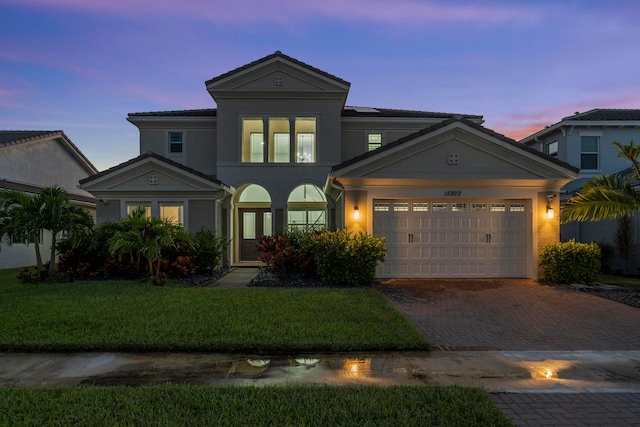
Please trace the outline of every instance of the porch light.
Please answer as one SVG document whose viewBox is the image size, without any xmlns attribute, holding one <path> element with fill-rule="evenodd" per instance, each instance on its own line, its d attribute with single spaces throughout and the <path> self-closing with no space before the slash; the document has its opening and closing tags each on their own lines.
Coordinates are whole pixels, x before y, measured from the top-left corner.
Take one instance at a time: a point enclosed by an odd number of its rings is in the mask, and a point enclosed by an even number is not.
<svg viewBox="0 0 640 427">
<path fill-rule="evenodd" d="M 553 219 L 554 217 L 554 210 L 550 205 L 551 201 L 557 196 L 553 195 L 548 195 L 547 198 L 548 202 L 547 203 L 546 210 L 546 214 L 548 219 Z"/>
<path fill-rule="evenodd" d="M 360 214 L 359 209 L 357 205 L 355 205 L 354 208 L 353 215 L 353 219 L 357 220 L 360 219 Z"/>
</svg>

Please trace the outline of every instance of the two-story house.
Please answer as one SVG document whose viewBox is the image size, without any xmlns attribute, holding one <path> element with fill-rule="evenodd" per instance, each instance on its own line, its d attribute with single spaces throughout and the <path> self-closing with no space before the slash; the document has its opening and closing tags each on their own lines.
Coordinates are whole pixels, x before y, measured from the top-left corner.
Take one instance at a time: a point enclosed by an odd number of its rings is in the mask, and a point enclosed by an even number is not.
<svg viewBox="0 0 640 427">
<path fill-rule="evenodd" d="M 351 83 L 281 53 L 277 52 L 204 82 L 217 107 L 212 109 L 132 113 L 127 117 L 140 131 L 140 156 L 81 181 L 81 186 L 105 203 L 98 204 L 98 222 L 117 220 L 137 208 L 144 208 L 149 214 L 175 219 L 192 232 L 207 227 L 231 239 L 230 265 L 256 265 L 256 237 L 290 228 L 346 228 L 386 237 L 389 253 L 377 272 L 380 277 L 537 277 L 537 256 L 544 243 L 558 240 L 558 223 L 546 216 L 549 210 L 557 209 L 557 201 L 548 198 L 577 176 L 577 169 L 483 127 L 483 116 L 351 106 L 345 105 Z"/>
<path fill-rule="evenodd" d="M 563 187 L 560 200 L 566 200 L 577 193 L 589 178 L 623 171 L 631 166 L 629 161 L 617 156 L 618 151 L 612 142 L 627 144 L 631 141 L 640 144 L 640 109 L 594 109 L 583 113 L 576 113 L 523 139 L 519 142 L 579 168 L 579 178 Z M 617 226 L 615 220 L 604 220 L 596 222 L 573 222 L 561 225 L 561 241 L 573 239 L 580 242 L 590 242 L 603 243 L 615 248 L 614 238 Z M 636 213 L 635 220 L 634 241 L 638 242 L 640 235 L 640 218 Z M 626 262 L 618 257 L 611 259 L 614 268 L 626 268 Z M 640 265 L 636 262 L 631 271 L 636 271 Z"/>
<path fill-rule="evenodd" d="M 79 180 L 99 172 L 94 165 L 89 161 L 75 144 L 61 131 L 15 131 L 5 130 L 0 132 L 0 188 L 16 189 L 31 194 L 36 194 L 45 187 L 58 186 L 65 190 L 73 203 L 86 209 L 95 216 L 95 200 L 91 194 L 78 188 Z M 30 266 L 36 265 L 35 252 L 33 246 L 20 241 L 10 241 L 8 237 L 0 241 L 0 269 Z M 48 249 L 52 237 L 47 233 L 43 233 L 40 243 Z"/>
</svg>

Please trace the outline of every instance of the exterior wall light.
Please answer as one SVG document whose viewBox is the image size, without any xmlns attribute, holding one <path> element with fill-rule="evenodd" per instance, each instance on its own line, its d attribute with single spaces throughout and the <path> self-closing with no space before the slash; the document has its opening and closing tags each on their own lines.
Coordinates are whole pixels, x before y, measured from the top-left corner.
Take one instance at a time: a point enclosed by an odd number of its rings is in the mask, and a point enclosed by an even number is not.
<svg viewBox="0 0 640 427">
<path fill-rule="evenodd" d="M 355 205 L 354 208 L 353 215 L 353 219 L 356 220 L 360 219 L 360 214 L 359 209 L 357 205 Z"/>
<path fill-rule="evenodd" d="M 554 211 L 553 207 L 550 206 L 551 201 L 557 196 L 555 195 L 548 195 L 547 198 L 548 202 L 547 203 L 546 210 L 546 214 L 548 219 L 553 219 L 554 217 Z"/>
</svg>

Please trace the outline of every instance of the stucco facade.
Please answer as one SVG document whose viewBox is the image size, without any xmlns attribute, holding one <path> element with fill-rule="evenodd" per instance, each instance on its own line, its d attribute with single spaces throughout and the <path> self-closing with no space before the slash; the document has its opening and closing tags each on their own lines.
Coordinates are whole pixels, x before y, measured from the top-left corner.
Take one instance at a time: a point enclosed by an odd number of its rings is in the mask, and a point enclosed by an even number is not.
<svg viewBox="0 0 640 427">
<path fill-rule="evenodd" d="M 481 126 L 483 116 L 351 106 L 345 105 L 351 83 L 278 52 L 204 82 L 216 105 L 216 109 L 131 113 L 127 119 L 140 129 L 140 157 L 82 181 L 82 187 L 107 203 L 98 205 L 98 221 L 112 220 L 119 210 L 123 216 L 130 204 L 149 203 L 153 214 L 161 214 L 156 206 L 165 199 L 179 204 L 184 213 L 183 225 L 194 233 L 202 227 L 213 229 L 231 240 L 227 263 L 234 265 L 257 265 L 255 238 L 289 228 L 343 228 L 387 236 L 393 220 L 440 224 L 438 243 L 428 242 L 425 224 L 420 243 L 415 225 L 408 234 L 410 242 L 394 241 L 395 253 L 378 273 L 395 277 L 469 277 L 536 277 L 539 242 L 557 239 L 557 226 L 542 222 L 538 213 L 547 208 L 546 197 L 577 176 L 575 168 L 522 146 Z M 429 251 L 444 259 L 459 256 L 475 259 L 471 262 L 440 261 L 430 270 L 415 265 L 429 265 Z M 509 269 L 496 269 L 497 259 L 511 247 L 522 257 L 511 261 Z M 448 214 L 459 222 L 473 222 L 479 227 L 493 227 L 496 231 L 456 230 Z M 388 265 L 404 263 L 398 254 L 412 252 L 412 266 L 409 270 Z M 485 239 L 487 244 L 469 243 L 473 250 L 462 249 L 463 243 L 445 240 L 459 237 L 464 233 L 463 241 Z M 172 181 L 191 182 L 199 176 L 199 185 L 167 187 Z M 518 243 L 499 243 L 503 236 Z M 352 219 L 357 206 L 360 219 Z M 504 234 L 500 224 L 512 229 Z"/>
</svg>

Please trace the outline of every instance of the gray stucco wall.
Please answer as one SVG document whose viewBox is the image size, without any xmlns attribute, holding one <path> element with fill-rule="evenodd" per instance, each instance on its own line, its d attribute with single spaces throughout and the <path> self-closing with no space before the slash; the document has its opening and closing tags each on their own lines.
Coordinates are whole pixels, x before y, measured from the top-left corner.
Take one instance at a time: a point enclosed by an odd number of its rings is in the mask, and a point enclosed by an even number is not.
<svg viewBox="0 0 640 427">
<path fill-rule="evenodd" d="M 216 201 L 212 200 L 188 200 L 188 218 L 189 230 L 193 235 L 202 229 L 216 231 L 215 216 L 214 210 Z"/>
</svg>

